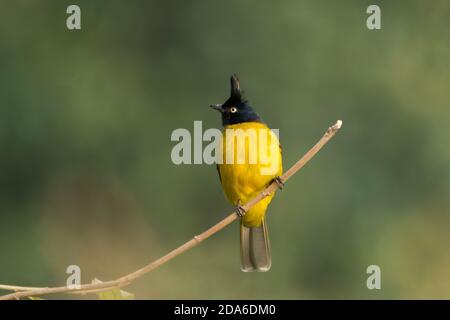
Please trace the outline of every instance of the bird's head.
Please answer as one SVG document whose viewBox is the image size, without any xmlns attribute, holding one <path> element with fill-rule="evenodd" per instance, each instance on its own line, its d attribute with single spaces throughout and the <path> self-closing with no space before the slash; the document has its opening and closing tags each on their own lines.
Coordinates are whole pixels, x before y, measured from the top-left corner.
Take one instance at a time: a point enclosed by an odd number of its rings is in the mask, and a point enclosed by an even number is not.
<svg viewBox="0 0 450 320">
<path fill-rule="evenodd" d="M 261 118 L 260 118 L 249 104 L 247 100 L 244 99 L 243 95 L 243 91 L 241 90 L 239 81 L 236 75 L 232 75 L 230 79 L 231 87 L 230 97 L 222 104 L 214 104 L 210 106 L 212 108 L 220 112 L 222 117 L 222 122 L 223 126 L 245 122 L 262 122 Z"/>
</svg>

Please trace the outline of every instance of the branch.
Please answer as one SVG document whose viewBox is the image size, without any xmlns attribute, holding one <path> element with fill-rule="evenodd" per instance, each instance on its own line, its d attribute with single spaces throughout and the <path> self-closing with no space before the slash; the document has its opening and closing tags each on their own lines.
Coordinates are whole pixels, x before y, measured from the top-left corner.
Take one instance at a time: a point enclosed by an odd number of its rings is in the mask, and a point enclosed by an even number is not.
<svg viewBox="0 0 450 320">
<path fill-rule="evenodd" d="M 233 212 L 225 218 L 210 228 L 158 259 L 138 270 L 114 280 L 99 283 L 95 283 L 80 285 L 77 289 L 72 289 L 65 286 L 41 288 L 0 285 L 0 289 L 16 291 L 15 293 L 0 296 L 0 300 L 8 300 L 59 293 L 70 293 L 83 294 L 119 288 L 129 285 L 133 281 L 150 272 L 183 253 L 191 249 L 203 241 L 221 230 L 233 222 L 238 219 L 237 213 Z M 299 160 L 281 176 L 282 181 L 286 182 L 317 154 L 317 153 L 335 134 L 342 127 L 342 121 L 338 120 L 334 125 L 330 127 L 319 141 Z M 278 188 L 277 184 L 273 182 L 263 191 L 244 205 L 242 207 L 246 212 L 260 201 Z"/>
</svg>

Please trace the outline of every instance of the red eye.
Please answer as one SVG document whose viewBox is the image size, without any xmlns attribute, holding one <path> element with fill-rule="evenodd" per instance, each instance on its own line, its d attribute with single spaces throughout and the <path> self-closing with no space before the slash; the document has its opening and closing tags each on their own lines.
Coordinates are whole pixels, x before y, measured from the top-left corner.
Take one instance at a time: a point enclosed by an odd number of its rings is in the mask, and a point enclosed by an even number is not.
<svg viewBox="0 0 450 320">
<path fill-rule="evenodd" d="M 230 112 L 232 113 L 236 113 L 237 112 L 237 108 L 236 107 L 232 107 L 231 109 L 230 107 Z"/>
</svg>

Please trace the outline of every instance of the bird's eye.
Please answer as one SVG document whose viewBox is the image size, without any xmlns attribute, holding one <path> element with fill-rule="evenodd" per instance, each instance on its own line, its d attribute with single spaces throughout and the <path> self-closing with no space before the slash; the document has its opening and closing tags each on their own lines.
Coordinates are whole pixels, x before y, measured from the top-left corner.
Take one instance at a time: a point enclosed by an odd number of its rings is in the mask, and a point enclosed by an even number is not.
<svg viewBox="0 0 450 320">
<path fill-rule="evenodd" d="M 236 113 L 237 112 L 237 108 L 236 107 L 232 107 L 231 109 L 230 107 L 230 112 L 232 113 Z"/>
</svg>

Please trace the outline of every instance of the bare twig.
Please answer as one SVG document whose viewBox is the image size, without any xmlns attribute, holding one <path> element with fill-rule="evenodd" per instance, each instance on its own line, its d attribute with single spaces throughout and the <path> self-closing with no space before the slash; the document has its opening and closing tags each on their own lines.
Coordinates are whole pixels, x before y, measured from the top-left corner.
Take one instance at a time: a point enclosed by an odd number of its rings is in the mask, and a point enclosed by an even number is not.
<svg viewBox="0 0 450 320">
<path fill-rule="evenodd" d="M 5 285 L 1 285 L 0 283 L 0 290 L 15 291 L 27 291 L 31 290 L 42 289 L 41 287 L 31 287 L 19 286 Z"/>
<path fill-rule="evenodd" d="M 166 263 L 181 254 L 189 250 L 235 221 L 238 217 L 236 212 L 233 212 L 225 218 L 210 228 L 158 259 L 138 270 L 117 279 L 105 282 L 80 285 L 78 289 L 71 289 L 65 286 L 57 287 L 49 287 L 41 288 L 4 285 L 0 285 L 0 289 L 16 291 L 15 293 L 0 296 L 0 300 L 10 300 L 43 295 L 61 293 L 70 293 L 83 294 L 119 288 L 126 286 L 135 280 Z M 342 121 L 338 120 L 334 125 L 330 127 L 319 141 L 299 160 L 280 177 L 285 182 L 289 179 L 305 165 L 335 134 L 342 127 Z M 277 183 L 273 182 L 264 190 L 254 198 L 241 207 L 246 211 L 278 188 Z"/>
</svg>

